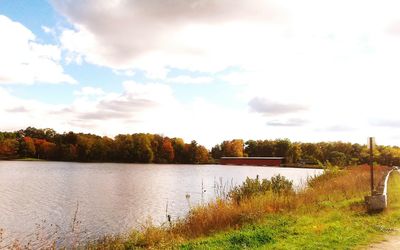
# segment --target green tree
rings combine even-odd
[[[295,163],[299,162],[302,156],[302,153],[300,144],[296,143],[294,145],[293,143],[289,151],[288,162]]]
[[[284,157],[286,158],[288,156],[291,149],[291,143],[289,139],[276,139],[274,145],[274,156],[280,157]]]
[[[185,144],[182,138],[172,138],[171,141],[174,151],[174,163],[185,163]]]
[[[346,158],[347,158],[345,154],[341,152],[335,151],[331,151],[329,155],[329,162],[333,164],[334,165],[341,167],[345,166],[347,163]]]
[[[222,145],[218,144],[216,145],[213,147],[212,147],[211,151],[211,155],[213,159],[220,159],[222,156],[222,151],[221,146]]]
[[[132,136],[134,145],[134,149],[132,153],[135,160],[135,162],[145,163],[149,163],[153,162],[154,156],[151,146],[151,140],[149,135],[145,134],[135,134],[133,135]]]

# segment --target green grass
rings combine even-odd
[[[246,248],[253,249],[352,249],[364,247],[371,243],[382,239],[384,235],[392,233],[400,226],[400,174],[396,171],[391,176],[389,180],[388,195],[388,209],[379,214],[369,214],[365,212],[362,197],[348,199],[337,202],[324,201],[317,206],[312,207],[302,211],[296,210],[289,213],[270,215],[266,216],[261,222],[254,224],[245,226],[239,230],[233,230],[217,234],[212,236],[194,240],[184,243],[178,247],[182,249],[242,249]]]
[[[34,158],[19,158],[14,160],[19,161],[44,161],[46,160]]]

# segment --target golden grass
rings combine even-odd
[[[207,205],[194,208],[185,219],[177,222],[171,229],[172,232],[182,235],[186,238],[192,238],[211,234],[215,232],[231,228],[237,228],[244,224],[258,220],[268,213],[272,213],[286,210],[293,207],[295,195],[285,195],[279,196],[275,195],[271,192],[244,200],[238,204],[235,202],[220,199]]]
[[[169,227],[162,228],[151,226],[135,236],[141,239],[129,238],[134,245],[147,248],[147,247],[164,246],[169,242],[173,241],[176,243],[186,240],[209,235],[221,231],[240,228],[242,225],[258,221],[262,219],[269,214],[287,212],[293,211],[297,209],[312,210],[321,208],[321,204],[328,202],[342,201],[354,198],[361,198],[370,192],[370,171],[367,165],[351,167],[338,171],[328,171],[324,174],[309,181],[310,186],[296,193],[290,193],[279,195],[269,192],[246,199],[238,203],[228,199],[220,199],[205,205],[200,205],[192,209],[189,214],[185,218],[175,222]],[[378,165],[375,169],[375,181],[376,187],[390,168],[379,166]],[[358,205],[351,209],[365,209]]]
[[[345,170],[338,172],[328,172],[310,181],[309,187],[301,192],[297,195],[297,206],[306,205],[314,205],[320,202],[332,201],[336,201],[358,197],[362,197],[370,192],[370,169],[368,165],[362,165],[350,167]],[[375,187],[378,187],[383,180],[383,178],[389,169],[388,167],[380,166],[374,166],[374,177]]]

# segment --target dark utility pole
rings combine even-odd
[[[374,179],[373,162],[373,153],[374,139],[373,137],[369,137],[369,142],[370,158],[370,167],[371,183],[371,196],[375,195],[374,194]]]

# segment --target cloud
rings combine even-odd
[[[175,99],[168,85],[152,83],[148,84],[143,84],[131,81],[123,83],[124,91],[120,93],[106,93],[102,90],[98,88],[84,87],[81,91],[77,92],[76,98],[72,104],[66,105],[52,105],[32,100],[26,100],[16,97],[3,88],[0,88],[0,115],[3,117],[2,122],[2,127],[10,127],[13,123],[14,129],[17,123],[21,128],[29,126],[44,127],[53,127],[58,130],[65,131],[72,130],[77,131],[96,132],[102,134],[110,133],[110,128],[112,128],[112,133],[127,132],[144,132],[152,129],[154,125],[161,126],[164,118],[169,112],[173,112],[172,106],[175,106]],[[91,99],[85,97],[95,94],[97,98]]]
[[[268,122],[267,123],[268,126],[287,127],[294,127],[301,126],[307,123],[307,121],[303,119],[295,118],[290,118],[292,119],[284,120],[275,120]]]
[[[207,84],[212,82],[215,80],[211,77],[204,77],[206,76],[198,77],[194,77],[187,75],[182,75],[175,77],[171,78],[167,78],[166,81],[171,83],[188,84]]]
[[[285,104],[277,102],[272,101],[268,99],[259,97],[255,97],[249,101],[249,105],[252,111],[266,115],[278,115],[291,113],[295,113],[307,110],[307,107],[304,106],[299,104]]]
[[[42,44],[36,41],[36,37],[31,31],[21,24],[13,21],[4,15],[0,15],[0,75],[0,84],[31,84],[39,82],[48,83],[77,83],[72,77],[66,74],[60,64],[61,56],[61,50],[57,46],[48,44]]]
[[[60,36],[60,40],[63,46],[70,54],[70,58],[79,62],[83,59],[90,63],[109,67],[115,69],[139,68],[151,72],[162,72],[166,66],[206,70],[220,70],[232,63],[232,49],[238,49],[245,42],[255,43],[255,38],[262,36],[259,28],[255,29],[254,23],[260,23],[269,22],[277,17],[277,9],[268,1],[250,0],[246,1],[214,0],[172,0],[168,1],[158,0],[136,1],[96,1],[92,0],[84,1],[69,0],[57,1],[51,1],[56,9],[72,23],[74,28],[65,29]],[[238,57],[233,63],[238,62]]]
[[[378,120],[371,121],[370,124],[374,126],[381,127],[387,127],[396,128],[400,128],[400,120],[398,119],[376,119]]]
[[[74,123],[78,124],[80,120],[83,124],[90,120],[98,122],[114,120],[116,122],[125,120],[144,121],[150,115],[158,116],[156,114],[175,101],[172,92],[169,86],[161,84],[152,83],[146,84],[142,84],[132,81],[127,81],[122,83],[124,89],[124,93],[112,93],[106,94],[102,89],[87,87],[83,89],[78,93],[88,95],[95,95],[100,96],[94,102],[84,98],[77,99],[72,107],[71,107],[63,112],[69,112],[74,115]],[[86,109],[82,109],[81,106],[86,106]]]
[[[80,91],[76,91],[75,90],[74,95],[79,96],[101,96],[105,94],[105,93],[101,88],[89,87],[84,87],[79,90]]]
[[[356,129],[354,128],[349,126],[343,125],[332,125],[334,126],[330,126],[326,128],[322,129],[323,131],[336,132],[346,132],[353,131]]]
[[[123,0],[107,1],[89,0],[85,1],[71,0],[51,1],[56,9],[69,20],[73,28],[66,28],[60,35],[60,41],[64,49],[69,52],[68,59],[79,63],[83,61],[120,70],[133,69],[144,69],[149,77],[162,79],[166,77],[169,68],[190,69],[200,71],[217,72],[231,66],[237,66],[247,69],[253,69],[282,78],[280,82],[288,81],[289,75],[296,76],[303,82],[307,81],[316,82],[320,76],[329,77],[346,76],[351,68],[375,67],[367,65],[370,60],[365,57],[345,65],[341,60],[349,61],[360,55],[382,52],[384,48],[397,50],[395,41],[389,46],[382,31],[387,29],[394,20],[398,21],[398,4],[390,0],[380,4],[358,0],[351,3],[326,1],[306,0],[301,2],[272,0],[263,1],[253,0],[244,1],[238,0],[168,0],[127,1]],[[371,13],[375,13],[377,18],[371,20]],[[358,70],[354,70],[354,79],[359,74]],[[336,63],[342,66],[335,70]],[[341,16],[341,20],[337,22],[337,16]],[[357,10],[357,19],[353,18]],[[238,80],[248,82],[249,79]]]
[[[42,27],[41,25],[41,27],[43,31],[43,32],[51,34],[54,34],[54,30],[48,27],[43,25]]]
[[[29,112],[29,109],[27,107],[21,106],[16,106],[18,107],[14,107],[4,110],[11,113],[25,113]]]

